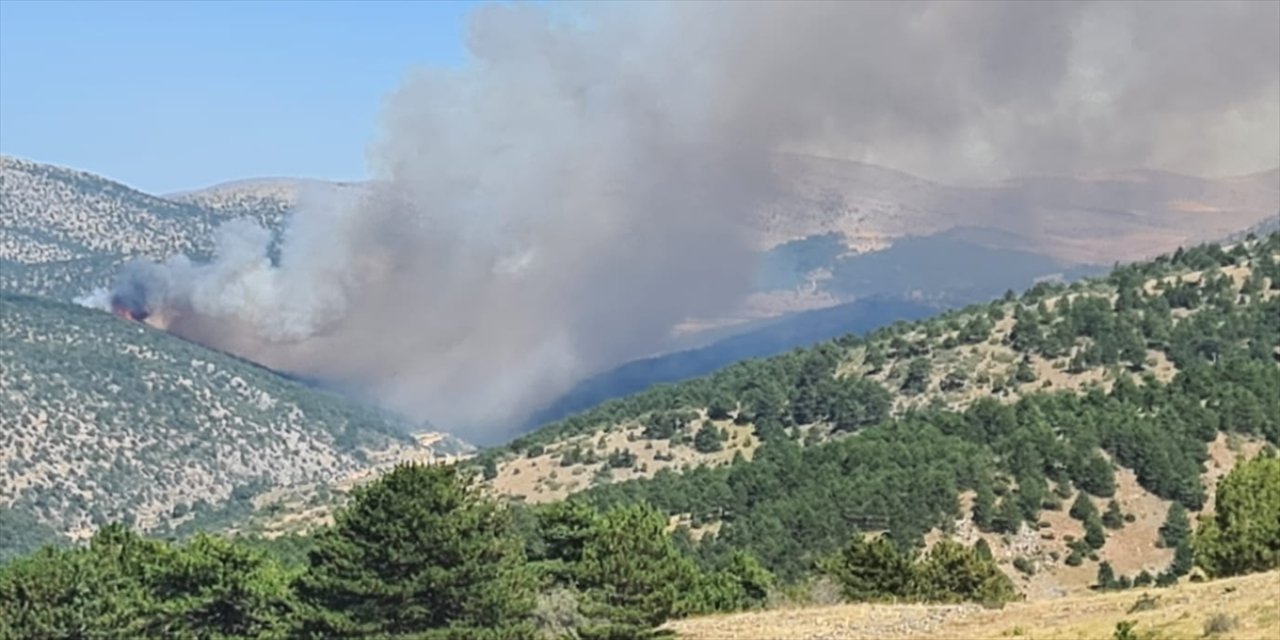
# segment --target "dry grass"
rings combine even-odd
[[[635,424],[615,427],[607,431],[573,437],[547,447],[546,452],[536,457],[513,457],[500,464],[498,476],[487,484],[497,495],[518,496],[531,504],[561,500],[573,493],[587,489],[598,483],[595,474],[605,468],[603,458],[613,451],[624,448],[636,456],[635,467],[609,470],[610,482],[623,482],[632,479],[650,477],[663,468],[678,469],[703,465],[716,466],[730,463],[737,452],[750,460],[760,443],[750,426],[734,424],[727,420],[713,423],[727,433],[722,451],[706,454],[697,452],[690,443],[675,445],[669,440],[648,440],[642,436],[643,427]],[[561,456],[574,447],[593,452],[602,460],[594,463],[580,463],[565,467],[560,466]],[[701,413],[685,427],[686,434],[692,434],[700,427],[705,416]]]
[[[981,639],[1018,637],[1033,640],[1111,639],[1118,621],[1134,621],[1137,637],[1165,640],[1201,638],[1208,627],[1228,627],[1220,621],[1234,619],[1235,626],[1210,637],[1239,640],[1274,640],[1280,637],[1280,570],[1262,574],[1195,584],[1184,584],[1168,589],[1139,589],[1103,594],[1092,594],[1013,604],[996,611],[973,606],[939,605],[841,605],[703,617],[673,622],[667,626],[681,638],[708,640],[859,638]],[[1159,598],[1153,608],[1134,607],[1144,594]]]

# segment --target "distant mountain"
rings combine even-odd
[[[253,496],[275,488],[339,480],[370,469],[392,452],[429,455],[406,434],[408,424],[292,382],[258,366],[102,312],[43,299],[0,292],[0,496],[0,544],[6,539],[5,522],[34,522],[57,534],[78,537],[111,520],[126,519],[145,529],[166,529],[188,520],[247,510]],[[456,452],[456,441],[440,442]]]
[[[858,162],[780,153],[774,163],[786,189],[781,196],[745,218],[762,253],[760,291],[806,288],[818,298],[768,298],[765,306],[744,308],[743,317],[756,318],[851,301],[851,295],[899,294],[903,283],[928,282],[939,273],[934,268],[905,261],[895,267],[897,276],[880,288],[878,274],[860,271],[862,263],[848,258],[884,250],[906,240],[939,236],[996,251],[1017,252],[1042,259],[1046,275],[1081,265],[1104,265],[1141,259],[1187,244],[1216,240],[1274,217],[1280,210],[1280,169],[1214,180],[1157,171],[1132,171],[1106,175],[1025,177],[980,187],[944,185],[890,169]],[[291,178],[247,179],[163,197],[152,196],[92,174],[9,157],[0,157],[0,289],[70,299],[108,281],[122,260],[137,256],[161,258],[181,252],[201,256],[211,248],[212,230],[224,220],[248,216],[273,229],[309,195],[321,201],[333,194],[368,189],[368,183],[339,183]],[[988,291],[994,288],[987,266],[956,261],[946,275]],[[802,261],[778,260],[774,252],[798,249],[812,252]],[[1024,256],[1016,259],[1025,268],[1036,266]],[[946,281],[936,279],[936,289],[946,289]],[[840,278],[824,277],[839,268]],[[742,320],[728,317],[720,325]]]
[[[320,180],[281,177],[277,178],[254,178],[223,183],[202,189],[165,195],[164,198],[177,202],[186,203],[215,211],[227,216],[242,216],[255,217],[268,226],[274,226],[286,215],[297,207],[304,194],[321,197],[334,192],[359,191],[367,188],[368,183],[354,182],[331,182]]]
[[[1030,176],[977,187],[945,185],[865,163],[798,155],[779,155],[775,167],[790,185],[783,196],[762,211],[755,222],[767,247],[815,235],[838,233],[853,252],[881,250],[904,236],[928,236],[959,228],[982,229],[999,233],[989,238],[989,248],[1025,251],[1068,264],[1102,264],[1138,260],[1190,244],[1214,240],[1264,220],[1280,211],[1280,169],[1221,179],[1207,179],[1161,171],[1139,170],[1092,176]]]

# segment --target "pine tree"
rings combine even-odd
[[[1023,518],[1023,512],[1015,498],[1016,494],[1009,494],[1002,499],[991,522],[991,527],[993,531],[1001,533],[1016,533]]]
[[[1071,517],[1084,522],[1088,520],[1090,516],[1097,515],[1096,507],[1083,491],[1078,493],[1076,498],[1068,512]]]
[[[1085,522],[1085,533],[1084,540],[1092,549],[1100,549],[1105,545],[1106,539],[1105,531],[1099,517],[1094,513],[1087,518]]]
[[[160,605],[155,608],[143,634],[174,637],[283,637],[286,631],[285,622],[292,613],[294,604],[289,596],[288,582],[284,573],[263,555],[223,539],[200,534],[188,544],[171,552],[158,570],[149,577]]]
[[[1165,521],[1159,529],[1159,533],[1161,545],[1167,548],[1175,548],[1183,542],[1189,539],[1191,532],[1190,524],[1185,507],[1179,502],[1174,501],[1171,505],[1167,513]]]
[[[306,571],[297,581],[296,590],[304,607],[300,632],[304,635],[330,637],[407,637],[447,628],[459,637],[485,630],[519,630],[522,619],[532,607],[530,575],[524,566],[523,544],[511,532],[508,512],[473,491],[455,466],[402,464],[376,482],[356,489],[349,505],[337,514],[335,524],[318,535]]]
[[[994,557],[989,545],[984,538],[979,538],[974,547],[975,552],[979,554],[979,556],[987,560],[994,560]]]
[[[864,363],[868,368],[868,373],[878,373],[883,367],[886,362],[886,357],[882,349],[876,343],[867,347],[864,359]]]
[[[1239,464],[1219,482],[1214,517],[1195,532],[1194,543],[1196,562],[1212,576],[1228,576],[1280,568],[1280,458],[1261,456]]]
[[[706,423],[695,433],[693,444],[695,450],[704,454],[717,452],[723,450],[722,437],[720,430],[710,423]]]
[[[564,501],[550,504],[538,511],[536,515],[536,535],[526,544],[531,562],[541,567],[554,583],[564,585],[571,584],[577,564],[581,561],[584,549],[599,520],[599,514],[592,508],[576,501]]]
[[[1117,587],[1116,577],[1110,562],[1104,561],[1099,564],[1096,580],[1096,587],[1105,590],[1112,589]]]
[[[750,554],[736,550],[730,557],[727,567],[702,576],[693,591],[682,596],[677,605],[680,614],[703,614],[724,611],[739,611],[758,607],[764,604],[774,583],[773,576]]]
[[[584,546],[575,575],[578,586],[588,599],[582,608],[587,617],[598,622],[584,632],[590,637],[628,637],[658,626],[672,615],[680,597],[694,588],[699,575],[691,560],[680,553],[666,532],[667,518],[646,504],[616,507],[602,516]]]
[[[989,482],[981,482],[977,488],[972,509],[972,515],[975,525],[981,530],[990,532],[995,514],[996,497]]]
[[[175,546],[142,537],[120,525],[112,523],[95,534],[87,548],[64,549],[49,547],[0,569],[0,637],[60,637],[176,637],[209,638],[235,637],[282,638],[288,632],[286,621],[293,608],[285,575],[278,566],[260,553],[226,540],[199,535],[189,544]]]
[[[922,358],[914,358],[908,365],[906,375],[902,384],[902,389],[908,393],[917,394],[925,392],[929,384],[932,367],[928,359]]]
[[[914,569],[911,558],[898,550],[889,539],[882,537],[870,540],[859,534],[852,538],[836,557],[826,563],[825,570],[841,585],[844,596],[850,601],[865,601],[896,597],[906,597],[910,594]]]
[[[1175,554],[1168,570],[1172,575],[1177,576],[1187,575],[1194,565],[1194,553],[1190,539],[1179,542],[1175,547]]]
[[[916,596],[930,601],[953,602],[968,600],[989,603],[1000,603],[1010,601],[1016,597],[1017,591],[1011,580],[998,568],[994,561],[984,558],[975,550],[949,540],[942,540],[935,545],[915,570],[913,592]]]
[[[1016,368],[1015,376],[1015,380],[1020,383],[1028,383],[1033,382],[1037,379],[1037,375],[1031,366],[1028,358],[1024,357],[1019,362]]]
[[[1103,514],[1101,519],[1104,526],[1110,529],[1119,529],[1124,527],[1124,517],[1116,500],[1111,500],[1108,504],[1107,508]]]
[[[1114,469],[1108,461],[1096,452],[1081,452],[1080,457],[1073,462],[1073,479],[1080,490],[1099,497],[1109,497],[1113,495],[1115,490]]]

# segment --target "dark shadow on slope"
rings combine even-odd
[[[938,307],[897,298],[875,297],[828,308],[791,315],[758,329],[720,340],[705,347],[633,361],[585,380],[547,407],[530,416],[518,431],[523,433],[591,407],[606,400],[639,392],[657,384],[675,382],[704,375],[743,359],[776,355],[797,347],[810,345],[850,333],[862,333],[899,320],[913,320],[929,316],[939,311]]]

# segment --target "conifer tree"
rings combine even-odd
[[[1085,531],[1084,540],[1092,549],[1100,549],[1105,545],[1106,537],[1105,531],[1101,521],[1097,514],[1093,513],[1085,520]]]
[[[532,605],[530,577],[525,568],[522,542],[511,533],[509,513],[473,491],[455,466],[402,464],[374,483],[356,489],[350,505],[337,514],[335,525],[319,533],[306,570],[295,586],[303,607],[300,634],[309,637],[417,637],[446,629],[455,638],[505,630],[515,633]]]
[[[1280,568],[1280,458],[1261,456],[1239,464],[1219,482],[1214,517],[1195,532],[1194,541],[1196,562],[1212,576],[1228,576]]]
[[[1191,531],[1190,524],[1185,507],[1179,502],[1174,501],[1167,512],[1166,518],[1159,531],[1161,545],[1167,548],[1175,548],[1190,537]]]
[[[1103,514],[1101,519],[1104,526],[1110,529],[1121,529],[1124,525],[1124,517],[1116,500],[1112,500],[1108,503],[1107,508]]]
[[[943,602],[974,601],[988,603],[1006,602],[1015,598],[1017,591],[1011,580],[1000,570],[992,560],[985,558],[977,551],[950,540],[942,540],[933,547],[914,571],[913,580],[913,594],[926,600]]]
[[[1069,511],[1069,515],[1074,518],[1083,522],[1088,520],[1090,516],[1096,515],[1097,511],[1095,505],[1082,490],[1079,492]]]
[[[851,601],[864,601],[907,596],[911,593],[914,569],[911,557],[899,551],[890,540],[884,537],[869,540],[861,534],[854,536],[838,555],[826,564],[825,569],[841,586],[845,598]]]
[[[667,518],[646,504],[618,506],[602,515],[585,543],[575,576],[579,587],[587,598],[582,612],[597,623],[583,631],[586,636],[603,638],[632,637],[661,624],[674,614],[679,598],[692,589],[698,577],[697,570],[690,559],[681,554],[666,531]]]

